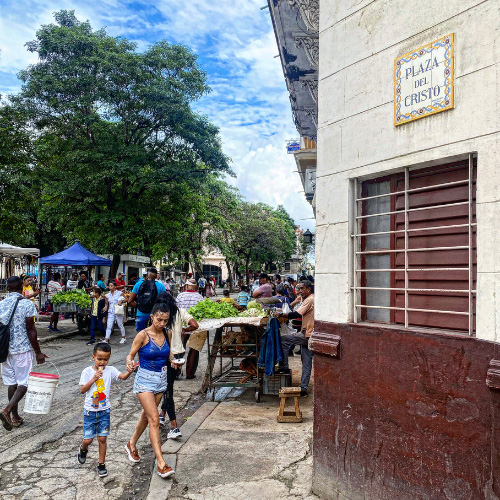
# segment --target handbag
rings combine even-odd
[[[118,316],[118,315],[121,316],[125,314],[125,305],[123,304],[121,305],[115,304],[114,309],[114,314]]]
[[[283,306],[282,307],[282,313],[286,315],[290,314],[291,310],[289,306],[288,302],[284,302]]]
[[[9,351],[10,335],[10,325],[11,323],[19,302],[24,297],[20,296],[22,297],[18,297],[8,323],[7,325],[0,324],[0,363],[6,362],[8,355]]]

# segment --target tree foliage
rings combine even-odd
[[[159,41],[140,54],[134,43],[124,38],[109,36],[104,29],[93,30],[89,22],[80,22],[71,10],[54,13],[55,23],[41,26],[34,40],[26,44],[28,50],[37,55],[38,61],[19,73],[22,84],[21,92],[11,96],[0,107],[0,229],[4,241],[20,245],[33,244],[55,251],[77,239],[94,252],[113,254],[116,268],[120,254],[142,251],[153,258],[183,266],[191,263],[201,274],[201,260],[207,249],[218,248],[226,256],[229,272],[248,273],[249,265],[260,267],[281,262],[295,252],[295,224],[284,208],[244,202],[236,189],[223,180],[224,175],[234,175],[222,150],[217,128],[207,118],[194,112],[191,104],[209,91],[204,71],[198,66],[195,54],[186,46]]]
[[[185,216],[183,196],[189,196],[207,177],[230,172],[227,157],[222,153],[217,127],[191,109],[191,103],[209,91],[205,74],[197,64],[195,55],[186,47],[162,41],[151,46],[143,53],[136,52],[135,44],[125,39],[108,36],[104,29],[93,31],[90,22],[78,22],[73,12],[61,11],[55,14],[56,24],[41,26],[35,40],[27,44],[28,50],[37,54],[39,61],[19,74],[23,84],[21,94],[11,97],[12,106],[23,111],[36,134],[34,145],[35,174],[41,182],[41,218],[62,231],[68,240],[77,238],[97,252],[125,253],[139,249],[150,249],[161,239],[165,244],[175,236],[169,226]]]
[[[296,251],[295,224],[282,205],[275,209],[263,203],[240,202],[233,210],[227,212],[227,225],[212,234],[212,240],[224,254],[228,263],[228,271],[241,275],[243,269],[248,281],[250,264],[258,270],[267,265],[280,265]]]
[[[35,180],[31,166],[32,152],[32,146],[29,129],[26,124],[25,114],[11,106],[5,105],[0,108],[0,197],[2,201],[0,205],[0,241],[6,242],[17,245],[29,245],[35,243],[34,235],[36,227],[33,216],[36,204]]]

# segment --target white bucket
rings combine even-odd
[[[59,375],[49,374],[34,372],[30,372],[28,380],[28,384],[24,407],[24,412],[34,414],[47,414],[50,410],[53,397],[57,386],[59,382]]]

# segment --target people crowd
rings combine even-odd
[[[170,421],[167,439],[177,439],[183,436],[178,426],[173,395],[174,381],[179,378],[184,364],[187,379],[194,378],[199,359],[199,351],[188,347],[190,333],[198,329],[198,323],[187,311],[201,301],[216,296],[216,281],[213,276],[196,278],[188,275],[182,277],[179,285],[180,293],[174,298],[177,283],[169,279],[162,283],[158,278],[158,270],[152,267],[140,278],[134,275],[126,285],[123,272],[106,283],[104,275],[99,275],[96,284],[92,285],[85,272],[72,273],[63,287],[59,271],[53,274],[47,284],[48,304],[60,291],[78,289],[92,294],[90,313],[90,339],[86,345],[93,345],[93,364],[82,371],[79,386],[84,397],[83,437],[77,454],[79,464],[85,464],[90,444],[97,438],[99,457],[97,471],[99,478],[107,475],[105,459],[106,455],[107,437],[110,432],[110,389],[113,382],[127,379],[136,371],[133,389],[142,408],[134,431],[124,446],[128,460],[140,463],[141,457],[137,445],[139,438],[149,427],[149,439],[157,461],[157,473],[165,479],[176,473],[165,461],[161,450],[160,427]],[[34,356],[37,364],[43,364],[48,356],[42,353],[38,342],[35,320],[39,312],[35,300],[42,292],[34,287],[30,276],[10,277],[7,282],[9,294],[0,303],[0,326],[8,325],[0,333],[10,330],[7,351],[3,359],[0,345],[1,373],[4,385],[8,387],[8,403],[0,412],[0,422],[8,432],[23,424],[24,420],[19,414],[18,405],[26,393]],[[258,285],[253,289],[242,283],[236,299],[230,297],[229,289],[224,290],[221,302],[231,303],[240,310],[245,309],[250,300],[276,297],[282,312],[276,314],[282,322],[292,321],[292,330],[282,336],[283,360],[280,366],[280,373],[289,373],[288,357],[293,354],[295,346],[300,346],[302,362],[301,395],[306,396],[312,368],[312,354],[307,345],[314,327],[314,282],[312,275],[297,282],[292,277],[283,282],[279,274],[272,279],[266,272],[258,275]],[[110,337],[115,323],[121,334],[120,345],[126,342],[124,319],[126,306],[134,309],[136,333],[126,359],[126,369],[123,373],[109,364],[111,353]],[[59,312],[52,312],[48,329],[58,333]],[[95,336],[98,329],[105,337],[98,341]]]

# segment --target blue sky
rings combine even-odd
[[[35,38],[35,32],[41,25],[53,22],[52,13],[61,9],[72,9],[80,20],[90,20],[94,29],[105,27],[110,35],[123,36],[136,42],[139,50],[144,50],[152,42],[163,39],[191,47],[198,55],[200,64],[207,73],[212,92],[195,104],[196,109],[210,118],[220,129],[224,150],[232,159],[232,167],[238,178],[227,180],[237,186],[248,201],[261,201],[272,205],[283,204],[299,225],[313,229],[313,220],[299,220],[312,218],[312,210],[305,200],[293,157],[286,154],[285,140],[299,137],[292,120],[290,105],[277,50],[276,43],[268,10],[260,10],[266,0],[189,0],[185,1],[171,0],[126,2],[121,0],[82,1],[66,0],[3,0],[0,5],[0,93],[14,92],[20,86],[15,74],[28,64],[37,61],[33,54],[27,53],[24,43]]]

